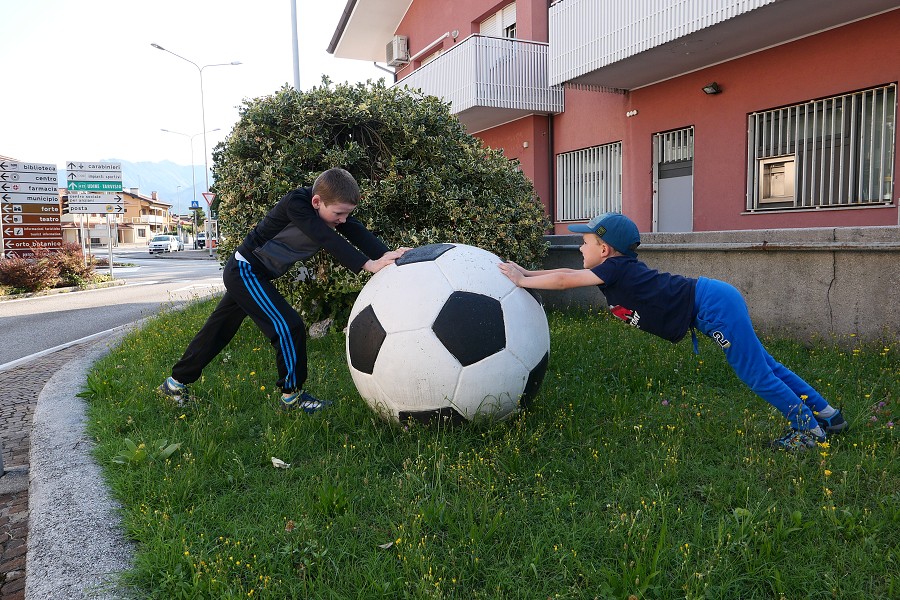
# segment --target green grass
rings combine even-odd
[[[767,443],[783,431],[784,419],[737,380],[712,341],[701,338],[701,355],[694,356],[687,340],[675,345],[635,331],[606,316],[584,312],[549,312],[552,360],[540,394],[531,411],[504,423],[455,428],[392,425],[378,420],[358,395],[347,370],[341,331],[310,342],[310,391],[338,402],[332,410],[312,416],[277,412],[273,350],[250,322],[192,388],[199,401],[183,410],[161,400],[154,391],[212,308],[211,300],[155,319],[95,366],[85,390],[98,461],[123,509],[124,528],[137,543],[136,564],[126,581],[144,598],[900,598],[900,444],[892,420],[900,416],[900,344],[858,345],[853,339],[823,340],[810,347],[779,338],[763,340],[773,355],[812,383],[850,418],[852,430],[817,449],[796,455],[770,451]],[[272,456],[291,464],[289,469],[273,468]]]

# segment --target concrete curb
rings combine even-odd
[[[18,294],[4,295],[0,295],[0,301],[53,295],[73,292],[108,288],[126,284],[126,280],[113,280],[94,284],[90,284],[82,286],[75,286],[56,288],[34,292]]]
[[[91,455],[93,444],[85,432],[86,408],[84,401],[78,397],[91,366],[121,340],[129,328],[124,329],[92,345],[84,355],[68,363],[51,377],[41,392],[34,411],[30,453],[29,525],[25,597],[33,600],[122,599],[129,597],[117,582],[120,574],[131,567],[133,548],[125,538],[117,511],[118,505],[108,494],[100,468]]]

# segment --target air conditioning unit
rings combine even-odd
[[[386,62],[389,66],[396,67],[408,64],[409,60],[408,37],[401,35],[395,35],[386,47]]]

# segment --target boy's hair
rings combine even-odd
[[[340,202],[355,205],[359,203],[361,195],[359,185],[349,172],[341,168],[331,168],[320,174],[313,183],[312,190],[312,195],[319,195],[322,201],[326,205]]]

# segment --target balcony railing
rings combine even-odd
[[[564,108],[562,87],[551,87],[548,83],[548,44],[536,42],[472,35],[440,56],[399,81],[396,85],[420,90],[425,94],[437,96],[450,103],[451,109],[467,127],[470,132],[475,132],[532,114],[561,113]]]
[[[147,224],[165,224],[169,222],[169,218],[165,216],[151,215],[141,215],[139,218],[138,223]],[[134,217],[132,217],[132,222],[135,222]]]
[[[610,88],[633,89],[870,16],[897,7],[896,0],[868,0],[864,2],[823,2],[817,0],[632,0],[558,0],[549,9],[549,85],[558,85],[569,82]]]

